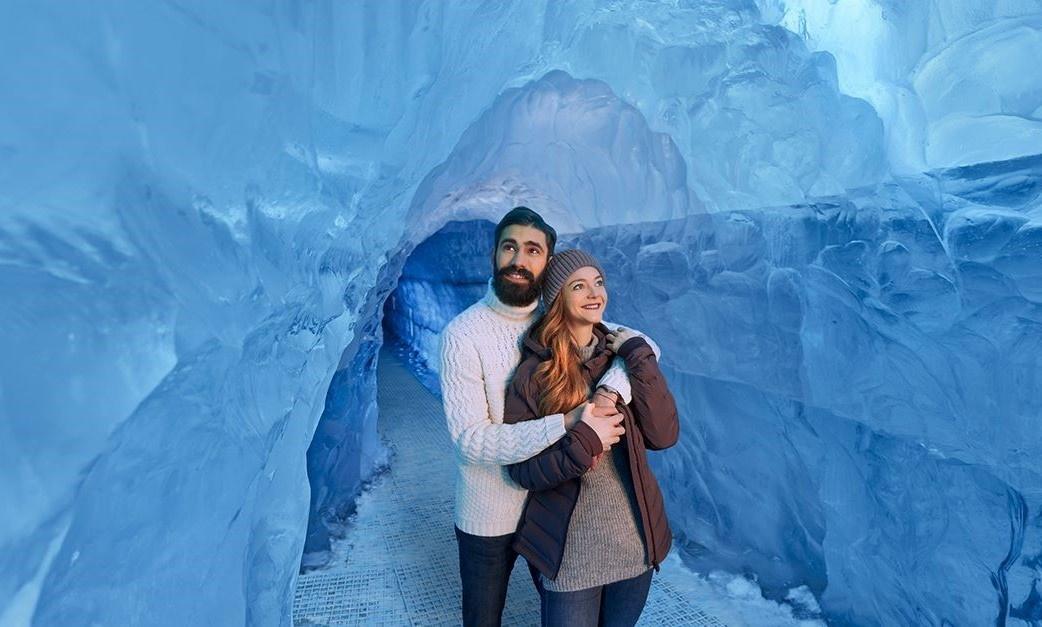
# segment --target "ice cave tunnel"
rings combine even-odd
[[[391,346],[434,395],[440,328],[487,289],[492,224],[513,205],[533,206],[562,232],[561,246],[588,249],[603,262],[612,291],[608,316],[654,337],[683,418],[680,444],[653,458],[676,539],[673,551],[692,579],[731,576],[721,604],[774,603],[793,619],[855,625],[1036,625],[1042,617],[1042,171],[1042,79],[1033,66],[1042,49],[1042,10],[1036,1],[722,0],[527,2],[287,2],[247,6],[193,2],[17,3],[0,8],[0,490],[0,625],[150,624],[287,625],[301,579],[331,566],[367,483],[394,466],[393,443],[381,441],[377,368]]]

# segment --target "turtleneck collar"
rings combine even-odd
[[[492,279],[490,278],[488,282],[488,286],[484,301],[487,306],[499,314],[512,319],[519,320],[523,320],[531,317],[535,312],[538,307],[539,303],[538,299],[529,305],[522,307],[511,306],[504,303],[497,297],[492,286]]]

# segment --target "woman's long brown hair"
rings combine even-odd
[[[576,344],[566,323],[564,297],[560,293],[537,326],[536,339],[551,351],[551,357],[539,365],[535,374],[538,385],[543,391],[539,401],[540,411],[545,415],[568,411],[587,400],[589,393],[588,386],[580,370],[580,356]]]

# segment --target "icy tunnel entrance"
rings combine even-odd
[[[483,220],[449,223],[415,248],[406,262],[396,288],[384,303],[383,326],[385,341],[407,358],[411,368],[425,386],[437,393],[436,361],[438,352],[438,334],[451,319],[482,297],[486,290],[491,272],[491,256],[494,234],[494,223]]]
[[[321,417],[307,455],[311,498],[302,569],[321,565],[329,558],[330,537],[340,532],[363,482],[386,458],[377,436],[377,364],[385,333],[395,339],[416,365],[428,363],[435,355],[437,333],[446,322],[481,296],[488,281],[493,223],[506,209],[521,204],[534,207],[562,233],[576,233],[600,225],[675,218],[691,213],[691,194],[686,182],[686,165],[671,137],[652,131],[641,113],[599,80],[578,80],[561,71],[552,71],[538,80],[502,92],[479,119],[466,130],[447,159],[429,173],[415,191],[399,250],[383,262],[380,276],[360,307],[355,333],[332,380]]]
[[[495,224],[485,220],[450,221],[410,251],[406,250],[397,258],[390,261],[378,288],[370,296],[365,326],[345,352],[328,390],[324,410],[308,453],[308,469],[311,488],[311,504],[306,543],[301,565],[302,571],[325,565],[330,558],[331,540],[343,534],[364,483],[388,461],[387,448],[377,440],[377,367],[381,349],[394,351],[426,388],[438,394],[436,366],[438,335],[448,321],[483,295],[490,275],[490,254]]]

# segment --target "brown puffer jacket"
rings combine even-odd
[[[530,491],[513,544],[514,548],[547,577],[553,580],[560,569],[569,522],[578,499],[582,476],[592,465],[594,456],[602,451],[600,439],[589,425],[580,422],[554,444],[528,460],[508,466],[508,472],[517,483]],[[647,461],[646,450],[660,450],[674,445],[678,439],[679,425],[675,402],[660,371],[654,352],[644,338],[636,337],[625,342],[617,353],[625,360],[632,389],[632,402],[628,405],[618,402],[626,434],[616,446],[624,446],[627,452],[648,556],[656,570],[669,551],[672,539],[661,492]],[[550,350],[542,345],[529,332],[523,340],[523,357],[508,389],[504,409],[504,423],[515,423],[540,417],[538,406],[541,391],[534,378],[537,366],[550,357]],[[603,324],[594,328],[597,344],[592,357],[582,365],[583,374],[591,388],[610,367],[614,355],[607,349],[605,336],[609,331]]]

